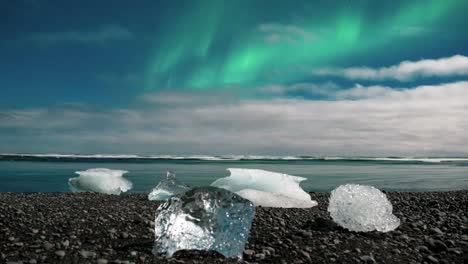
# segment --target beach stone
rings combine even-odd
[[[62,258],[66,255],[65,251],[61,250],[57,250],[59,251],[55,251],[55,255],[56,255]]]
[[[363,255],[365,256],[361,256],[360,259],[365,262],[368,263],[376,263],[376,261],[372,255],[368,256],[370,255]]]
[[[431,228],[430,231],[433,232],[433,233],[441,236],[445,234],[440,230],[440,229],[436,227],[437,228]]]
[[[448,247],[447,252],[459,255],[463,254],[463,251],[459,248],[449,248]]]
[[[298,233],[299,235],[305,238],[311,238],[313,236],[312,233],[304,230],[300,230]]]
[[[431,251],[427,248],[429,247],[423,246],[419,246],[415,248],[417,249],[416,250],[420,251],[418,252],[427,253],[431,253]]]
[[[432,250],[433,251],[438,252],[445,251],[449,248],[443,242],[439,240],[429,239],[427,243],[428,244],[428,248]]]
[[[64,240],[66,241],[62,242],[62,245],[65,247],[69,247],[70,242],[68,241],[70,240]]]
[[[249,256],[249,257],[254,255],[255,253],[255,251],[250,249],[247,249],[246,251],[245,249],[243,253],[247,256]]]
[[[311,258],[309,253],[303,250],[301,250],[300,253],[302,256],[308,259],[310,259]]]
[[[43,243],[43,248],[47,250],[49,250],[55,247],[54,246],[52,243],[51,243],[47,241]]]
[[[451,240],[447,240],[446,242],[445,240],[445,244],[449,247],[456,247],[456,245],[455,241]]]
[[[268,254],[275,254],[275,249],[271,247],[267,247],[263,248],[264,253],[265,252],[268,252]]]
[[[82,257],[86,258],[95,257],[96,255],[96,253],[91,251],[83,250],[82,250],[79,252]]]
[[[255,213],[255,207],[251,202],[228,190],[210,186],[195,188],[189,191],[171,198],[157,209],[155,224],[155,240],[153,252],[156,254],[163,254],[170,257],[177,251],[185,249],[206,250],[213,250],[218,252],[227,257],[235,257],[242,258],[245,244],[247,242]]]
[[[439,263],[439,260],[433,256],[432,255],[428,255],[425,259],[431,263]]]

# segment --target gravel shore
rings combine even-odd
[[[244,252],[244,263],[468,263],[468,191],[406,193],[398,192],[386,193],[394,206],[394,214],[401,219],[401,226],[390,233],[358,233],[344,230],[334,225],[327,213],[328,193],[311,193],[312,199],[317,200],[320,206],[308,209],[258,208],[248,243]],[[159,203],[146,200],[146,195],[134,194],[118,196],[88,193],[0,193],[0,263],[222,263],[239,263],[235,260],[225,259],[214,253],[188,251],[176,253],[174,257],[167,259],[151,254],[154,232],[154,214]]]

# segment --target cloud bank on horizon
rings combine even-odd
[[[86,2],[72,4],[70,8],[82,16],[72,19],[56,11],[60,8],[45,0],[33,8],[23,1],[6,4],[9,27],[0,27],[4,42],[0,43],[1,69],[8,74],[0,76],[3,95],[0,99],[0,152],[111,153],[160,154],[238,154],[368,156],[468,156],[468,37],[464,32],[464,7],[468,7],[466,1],[395,1],[376,4],[372,1],[351,2],[337,1],[333,3],[301,1],[292,3],[279,2],[275,5],[261,1],[243,1],[227,2],[206,0],[196,5],[191,1],[171,4],[155,1],[148,2],[158,14],[157,18],[144,4],[130,6],[123,1],[116,1],[110,10],[105,4]],[[62,18],[63,26],[41,18],[45,14]],[[27,12],[30,24],[21,24],[22,11]],[[226,18],[236,17],[236,24]]]

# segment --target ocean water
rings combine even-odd
[[[329,191],[341,184],[350,183],[368,184],[388,191],[439,191],[468,189],[468,158],[388,158],[290,157],[228,156],[188,156],[184,157],[164,156],[143,157],[139,156],[91,155],[22,155],[0,154],[0,192],[69,192],[68,179],[77,176],[74,171],[81,171],[91,168],[109,168],[129,171],[124,177],[133,182],[134,187],[131,192],[148,193],[157,183],[167,170],[174,171],[179,179],[192,186],[199,186],[208,185],[219,178],[229,176],[227,168],[240,168],[261,169],[308,178],[300,185],[307,191]]]

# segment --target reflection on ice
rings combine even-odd
[[[161,180],[156,187],[154,187],[148,196],[148,200],[166,200],[171,197],[178,194],[188,191],[191,188],[177,179],[174,173],[168,171],[165,177],[161,178]]]
[[[128,191],[132,188],[132,183],[126,179],[122,175],[128,172],[127,171],[121,170],[116,170],[104,168],[94,168],[83,171],[79,171],[75,172],[80,176],[75,178],[70,178],[68,182],[71,191],[76,192],[87,192],[85,191],[119,195],[120,193]]]
[[[173,255],[176,251],[185,249],[206,250],[213,250],[222,254],[227,257],[237,257],[241,259],[245,244],[247,242],[255,212],[255,206],[249,201],[230,191],[214,187],[199,187],[173,197],[159,207],[156,213],[155,226],[155,241],[153,253],[158,254],[163,254],[169,257]]]

